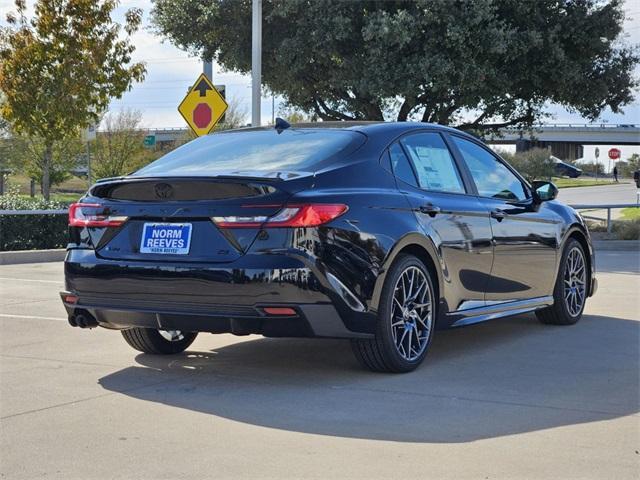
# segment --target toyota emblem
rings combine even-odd
[[[170,185],[166,183],[159,183],[155,185],[155,193],[158,198],[163,199],[168,199],[172,197],[173,195],[173,187]]]

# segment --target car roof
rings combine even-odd
[[[291,124],[290,128],[301,129],[343,129],[355,131],[362,133],[368,136],[375,136],[379,135],[388,136],[397,136],[409,131],[424,129],[432,129],[446,131],[463,135],[473,139],[478,139],[466,132],[450,127],[438,124],[423,122],[395,122],[373,121],[323,121],[319,122],[307,122]],[[247,127],[218,132],[217,133],[248,131],[262,131],[275,128],[271,125],[267,126],[255,127]]]

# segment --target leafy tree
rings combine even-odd
[[[40,137],[10,134],[0,140],[0,167],[8,169],[15,173],[22,173],[40,184],[41,192],[43,188],[43,163],[45,147],[45,141]],[[56,185],[62,183],[70,177],[70,171],[79,164],[79,160],[84,154],[85,148],[79,136],[73,137],[68,136],[63,141],[55,142],[52,148],[49,166],[49,179],[50,185]]]
[[[604,164],[600,162],[586,162],[578,165],[578,166],[585,174],[594,175],[598,174],[599,175],[604,175]]]
[[[299,123],[306,123],[310,122],[317,121],[317,117],[314,115],[309,115],[302,111],[298,110],[294,108],[289,108],[285,107],[280,109],[279,116],[283,118],[288,122],[292,124]]]
[[[66,136],[63,141],[54,142],[51,147],[47,168],[49,186],[57,185],[62,183],[71,177],[70,171],[78,166],[80,158],[85,155],[85,145],[77,134],[75,137]],[[13,160],[13,164],[18,166],[28,177],[35,180],[40,186],[41,192],[46,200],[44,177],[45,167],[45,154],[47,147],[46,140],[38,137],[31,137],[21,136],[15,138],[16,148],[15,154],[20,152],[22,156]]]
[[[108,105],[112,97],[119,97],[132,86],[133,82],[144,79],[145,67],[140,63],[131,63],[131,55],[135,48],[127,38],[140,26],[142,11],[135,8],[127,12],[124,27],[112,21],[111,14],[118,4],[118,0],[36,0],[33,18],[27,19],[25,0],[15,0],[17,14],[9,14],[7,18],[8,26],[0,30],[0,89],[5,95],[0,114],[18,133],[42,140],[43,147],[41,165],[42,189],[45,199],[49,198],[51,179],[55,172],[53,161],[56,144],[77,136],[80,129],[96,121]]]
[[[555,163],[551,158],[548,149],[535,148],[524,152],[509,153],[503,151],[499,153],[502,157],[524,176],[528,181],[539,180],[549,180],[555,173]]]
[[[101,122],[102,130],[96,134],[96,139],[92,144],[92,173],[97,178],[114,177],[126,174],[142,166],[147,160],[146,150],[143,144],[144,132],[139,129],[142,116],[141,111],[125,109],[115,113],[108,113]]]
[[[634,153],[624,161],[620,161],[615,164],[618,166],[619,174],[622,177],[633,177],[633,173],[637,170],[640,170],[640,154]]]
[[[263,82],[271,91],[284,96],[290,106],[312,113],[325,120],[351,120],[414,119],[453,125],[476,131],[510,125],[527,126],[541,118],[546,102],[558,103],[592,120],[608,106],[614,113],[633,99],[633,89],[638,83],[632,72],[639,59],[637,48],[625,44],[621,36],[624,17],[621,0],[398,0],[394,1],[289,0],[263,0]],[[205,58],[214,58],[228,70],[249,73],[251,68],[251,0],[156,0],[152,16],[157,31],[176,45]]]
[[[230,99],[227,99],[228,107],[224,116],[224,123],[219,125],[219,129],[229,129],[241,127],[246,125],[248,112],[246,106],[241,103],[239,99],[235,97],[231,97]]]

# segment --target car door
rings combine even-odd
[[[521,300],[551,295],[555,278],[561,218],[544,203],[535,202],[529,189],[518,175],[498,157],[485,146],[457,135],[449,135],[464,162],[477,189],[479,200],[490,214],[494,249],[494,260],[486,296],[487,303]]]
[[[492,262],[491,230],[488,212],[476,197],[468,194],[468,179],[466,184],[455,160],[443,138],[437,131],[422,131],[404,136],[390,146],[389,151],[392,167],[398,181],[398,186],[410,202],[423,233],[431,239],[439,252],[444,282],[442,295],[446,299],[448,312],[484,306],[484,291],[488,283]]]

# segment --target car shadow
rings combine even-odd
[[[166,357],[137,355],[137,364],[99,379],[103,388],[139,399],[209,414],[264,427],[324,435],[408,442],[466,442],[582,423],[606,420],[637,413],[639,409],[640,322],[587,314],[576,326],[560,327],[540,325],[532,314],[464,328],[437,332],[425,364],[414,372],[402,375],[376,374],[362,370],[352,356],[348,342],[336,340],[280,339],[252,338],[206,352],[191,351],[181,355]]]

